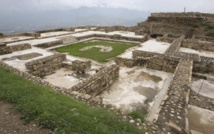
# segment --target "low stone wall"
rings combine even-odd
[[[214,52],[214,43],[202,41],[194,39],[189,39],[184,41],[183,41],[181,45],[181,47],[189,48],[197,50],[211,51]]]
[[[167,50],[166,49],[165,55],[169,56],[173,56],[176,52],[178,52],[182,42],[184,40],[185,36],[184,35],[179,38],[175,39]]]
[[[133,59],[129,59],[120,57],[116,57],[114,60],[117,65],[121,66],[125,66],[130,68],[136,66],[137,64],[137,60]]]
[[[106,67],[99,71],[98,73],[84,81],[71,88],[71,90],[76,91],[83,93],[89,94],[93,96],[95,96],[99,94],[103,91],[109,88],[113,83],[119,76],[119,67],[116,65],[111,65],[110,67]]]
[[[148,40],[148,37],[147,36],[140,38],[129,37],[125,37],[120,35],[103,35],[97,34],[94,34],[85,36],[79,37],[77,37],[78,40],[82,40],[88,38],[95,38],[93,37],[98,38],[108,38],[116,40],[124,40],[131,41],[144,42]]]
[[[6,46],[5,47],[1,47],[0,50],[0,55],[9,54],[13,52],[11,48],[12,47]]]
[[[52,47],[63,44],[63,41],[62,40],[58,40],[56,41],[55,41],[43,43],[36,45],[35,44],[36,47],[45,48]]]
[[[62,67],[63,67],[63,66],[62,62],[66,60],[66,55],[64,54],[57,54],[50,56],[36,60],[35,60],[28,62],[25,64],[27,69],[30,71],[28,72],[36,76],[43,77],[47,75],[51,74],[56,70]]]
[[[173,13],[151,13],[151,16],[154,17],[202,17],[203,14],[202,13],[190,12],[183,13],[173,12],[175,13],[171,12]]]
[[[30,32],[29,33],[11,34],[11,35],[2,35],[2,36],[0,36],[0,38],[8,38],[9,37],[29,36],[29,37],[36,38],[36,37],[39,37],[40,35],[39,33],[36,33],[36,32],[31,32],[31,33]],[[8,43],[16,42],[16,41],[7,42]],[[21,40],[21,41],[28,40],[28,39],[23,39],[23,40]],[[19,41],[20,41],[20,40]]]
[[[76,71],[78,75],[79,74],[85,74],[86,71],[91,69],[91,61],[84,61],[76,60],[71,63],[63,62],[63,67],[67,68],[67,69]]]
[[[109,27],[105,28],[105,32],[119,31],[124,31],[135,32],[136,31],[136,27],[132,27],[118,26],[111,26],[113,27]]]
[[[173,42],[175,38],[167,37],[157,37],[156,40],[162,42],[172,43]]]
[[[170,84],[169,89],[167,95],[164,100],[163,100],[161,109],[157,122],[158,125],[159,123],[160,128],[167,128],[163,131],[170,131],[174,133],[183,134],[187,133],[189,132],[188,115],[188,108],[189,98],[190,88],[192,76],[192,71],[193,61],[185,60],[181,59],[179,63],[174,74],[173,79]]]
[[[24,43],[24,44],[15,45],[11,46],[2,46],[0,50],[0,55],[9,54],[16,51],[20,51],[28,49],[32,48],[30,47],[32,46],[28,43]]]
[[[191,90],[190,95],[190,103],[188,104],[192,105],[202,108],[210,110],[214,112],[214,99],[208,98],[201,95]]]
[[[132,58],[145,57],[162,57],[165,55],[161,54],[152,52],[143,51],[139,50],[134,50],[132,53]]]
[[[198,39],[203,41],[214,42],[214,37],[202,36],[196,36],[193,38]]]
[[[187,61],[187,59],[195,61],[201,61],[201,59],[199,55],[198,54],[190,53],[180,52],[176,52],[173,56],[183,59],[186,59]]]
[[[58,39],[62,40],[63,44],[66,44],[76,42],[78,41],[77,38],[71,35],[69,36],[61,37]]]
[[[134,51],[133,52],[133,59],[127,59],[119,57],[116,58],[115,61],[118,64],[116,65],[123,66],[131,67],[136,66],[143,66],[148,68],[157,70],[162,71],[173,73],[175,70],[175,69],[179,62],[180,58],[174,57],[170,57],[163,55],[165,54],[160,54],[149,52],[142,51],[136,50]]]
[[[148,52],[136,50],[131,54],[133,54],[133,58],[138,58],[138,63],[137,65],[144,66],[148,68],[157,70],[169,72],[171,73],[175,71],[176,66],[177,66],[180,59],[176,57],[170,57],[163,55],[165,54],[161,54],[150,52]],[[140,61],[141,63],[140,65],[139,63]]]
[[[140,22],[142,23],[138,23],[137,28],[138,26],[138,32],[136,33],[141,34],[147,34],[154,35],[152,34],[162,35],[169,34],[175,36],[179,36],[179,37],[183,35],[186,35],[186,37],[191,38],[193,36],[196,29],[195,28],[191,28],[181,25],[177,24],[176,26],[172,24],[168,24],[156,22]]]
[[[157,17],[152,16],[148,17],[148,22],[159,22],[167,24],[166,23],[172,24],[176,24],[189,25],[195,25],[200,24],[204,22],[204,18],[200,17]]]
[[[194,72],[207,73],[213,73],[214,71],[214,58],[207,57],[201,56],[200,55],[201,61],[195,61],[194,63],[193,70]]]
[[[27,49],[31,49],[31,44],[27,43],[22,43],[24,44],[20,44],[11,46],[8,47],[12,47],[11,48],[13,52],[18,51],[26,50]]]
[[[145,64],[148,68],[155,69],[168,72],[173,72],[175,69],[180,59],[193,60],[194,62],[193,71],[195,72],[206,73],[210,73],[214,72],[214,58],[206,57],[195,54],[180,52],[175,53],[173,56],[168,56],[161,54],[150,52],[148,52],[136,50],[132,53],[134,59],[128,59],[130,63],[131,63],[130,61],[135,62],[131,65],[136,66],[145,66]],[[123,63],[124,61],[128,61],[123,59],[118,58],[116,63],[119,65]],[[144,60],[141,59],[143,58]],[[125,63],[124,65],[126,65]]]

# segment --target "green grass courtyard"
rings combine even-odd
[[[129,48],[136,46],[135,44],[125,43],[120,42],[102,41],[88,41],[90,42],[85,42],[73,44],[66,46],[65,46],[55,49],[59,52],[65,52],[69,53],[69,54],[74,56],[86,58],[94,60],[100,62],[108,62],[108,60],[117,56],[123,53]],[[105,47],[111,47],[112,49],[112,50],[108,52],[104,52],[100,51],[100,48],[96,47],[97,45]],[[92,46],[92,48],[83,51],[80,49],[82,49],[89,46]]]

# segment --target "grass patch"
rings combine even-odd
[[[29,121],[34,120],[44,127],[50,128],[55,131],[55,133],[66,133],[73,134],[71,133],[88,134],[119,134],[123,133],[130,134],[142,134],[143,132],[133,125],[127,122],[124,122],[118,119],[116,114],[112,112],[108,112],[106,109],[94,107],[91,107],[70,97],[53,91],[46,87],[41,86],[33,83],[29,81],[24,78],[19,76],[12,73],[7,69],[0,67],[0,100],[6,101],[14,104],[18,110],[24,115],[23,119],[28,122]]]
[[[92,41],[88,42],[78,43],[66,46],[65,46],[55,49],[59,52],[67,52],[71,55],[81,57],[91,59],[100,62],[107,62],[108,60],[109,59],[117,56],[118,55],[122,54],[127,49],[131,47],[137,46],[133,44],[132,44],[116,42],[100,41]],[[114,49],[113,50],[109,52],[102,52],[98,51],[101,49],[95,47],[85,51],[80,51],[80,49],[81,49],[88,46],[96,46],[94,45],[110,46]]]
[[[205,23],[202,25],[205,32],[206,37],[207,36],[214,37],[214,25],[209,23]]]
[[[137,110],[134,110],[128,114],[130,116],[135,119],[139,118],[139,120],[140,118],[143,123],[144,119],[144,116],[141,110],[139,109],[135,109]]]

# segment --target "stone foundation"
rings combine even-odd
[[[175,72],[167,94],[165,100],[163,100],[162,107],[158,118],[157,123],[160,127],[160,129],[165,127],[167,129],[163,130],[163,128],[162,131],[170,131],[176,133],[188,133],[189,130],[188,125],[188,120],[187,118],[188,112],[187,108],[189,99],[190,87],[192,75],[192,70],[193,62],[188,60],[181,60],[178,65]]]
[[[136,66],[137,65],[137,61],[134,59],[129,59],[118,57],[117,56],[114,60],[117,65],[121,66],[125,66],[130,68]]]
[[[80,37],[77,37],[78,40],[81,40],[89,38],[109,38],[115,40],[122,40],[133,41],[140,42],[144,42],[148,40],[148,38],[145,34],[145,36],[141,38],[127,37],[126,37],[119,35],[106,35],[92,34],[93,35],[88,35]]]
[[[28,43],[24,43],[24,44],[15,45],[11,46],[3,46],[3,44],[0,50],[0,55],[7,54],[9,54],[16,51],[20,51],[28,49],[32,48],[30,47],[32,46]]]
[[[77,91],[83,93],[89,94],[90,95],[95,96],[99,94],[103,91],[109,88],[113,83],[119,76],[119,67],[115,65],[111,65],[110,67],[106,67],[99,71],[98,73],[84,81],[71,88],[71,91]]]
[[[156,38],[157,41],[162,42],[172,43],[174,40],[174,38],[168,37],[160,37]]]
[[[196,54],[182,53],[184,52],[179,53],[175,53],[174,55],[169,57],[163,54],[161,54],[150,52],[136,50],[132,52],[133,58],[134,59],[127,59],[119,57],[115,58],[115,61],[117,65],[122,66],[132,67],[135,66],[144,66],[151,69],[154,69],[162,71],[170,72],[174,72],[175,69],[180,59],[193,60],[194,62],[193,71],[195,72],[206,73],[210,73],[214,72],[214,58],[212,58],[200,56]]]
[[[194,39],[189,39],[184,41],[183,40],[181,47],[182,47],[198,50],[210,51],[214,52],[214,43],[203,41],[198,40]]]
[[[176,52],[178,52],[182,42],[184,40],[185,36],[184,35],[179,38],[175,39],[167,50],[166,49],[165,55],[169,56],[173,56]]]
[[[48,42],[36,45],[35,44],[36,47],[45,48],[57,46],[63,44],[63,41],[61,40],[56,41]]]
[[[69,63],[63,62],[63,67],[67,68],[67,69],[76,71],[77,74],[85,74],[86,71],[91,69],[91,61],[84,61],[76,60],[71,63]]]
[[[50,56],[36,60],[28,62],[25,64],[27,69],[28,69],[29,73],[30,73],[36,76],[43,77],[50,74],[54,73],[54,71],[62,67],[63,67],[63,66],[62,62],[66,60],[66,55],[64,54],[56,54],[51,56]]]
[[[204,22],[204,18],[200,17],[162,17],[150,16],[148,19],[149,23],[150,21],[155,22],[159,22],[167,24],[167,23],[174,24],[178,24],[189,25],[193,25],[200,24]]]

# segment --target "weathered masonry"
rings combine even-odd
[[[28,49],[32,48],[30,47],[32,46],[28,43],[25,43],[11,46],[7,46],[5,43],[1,43],[3,44],[0,44],[0,55],[9,54],[16,51],[20,51]]]
[[[169,88],[166,98],[163,102],[162,108],[159,115],[158,119],[157,124],[160,124],[160,126],[165,125],[167,126],[166,129],[171,130],[176,133],[185,133],[189,130],[188,125],[187,116],[188,112],[187,107],[189,99],[190,86],[191,84],[192,75],[193,61],[189,60],[180,60],[179,64],[178,65],[174,74],[174,76]]]
[[[56,54],[51,56],[50,56],[36,60],[28,62],[27,64],[26,62],[26,67],[29,71],[32,74],[36,76],[43,77],[49,74],[55,73],[53,72],[58,69],[63,67],[63,63],[62,62],[66,60],[66,55],[62,54]]]
[[[103,91],[109,88],[113,83],[119,76],[119,67],[116,65],[111,65],[111,66],[103,68],[103,69],[98,72],[98,73],[84,81],[71,88],[71,91],[77,91],[81,93],[85,93],[90,95],[95,96],[99,94]]]

